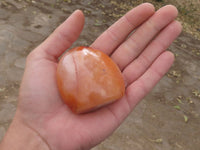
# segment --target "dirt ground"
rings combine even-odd
[[[186,7],[182,10],[179,20],[183,22],[184,26],[184,31],[177,40],[173,43],[169,49],[175,54],[176,58],[174,65],[171,69],[148,96],[140,103],[120,127],[109,138],[93,149],[94,150],[147,150],[200,150],[200,43],[199,39],[200,31],[200,25],[197,18],[191,25],[187,18],[187,13],[183,13],[185,9],[190,9]],[[73,46],[80,45],[89,45],[95,38],[115,21],[125,10],[135,6],[136,3],[131,6],[129,1],[120,1],[120,3],[116,0],[105,0],[99,1],[82,0],[0,0],[0,140],[2,139],[11,121],[16,109],[18,92],[20,83],[24,70],[26,57],[32,49],[40,43],[66,18],[76,9],[82,9],[86,16],[86,22],[84,30],[79,39]],[[192,7],[191,13],[194,13],[194,18],[199,12]],[[158,6],[164,4],[157,2]],[[191,0],[195,3],[199,0]],[[177,0],[177,6],[181,8],[178,4]],[[185,19],[183,15],[186,15]]]

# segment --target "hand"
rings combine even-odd
[[[90,47],[101,50],[112,58],[122,71],[126,84],[126,92],[124,97],[112,104],[90,113],[79,115],[74,114],[63,102],[58,91],[56,81],[56,69],[58,61],[58,57],[62,55],[65,50],[69,48],[78,37],[83,28],[84,22],[84,17],[81,11],[76,11],[62,24],[54,31],[50,37],[29,54],[27,59],[26,68],[20,90],[19,99],[19,103],[15,117],[13,122],[20,122],[26,127],[36,134],[51,150],[82,149],[89,149],[102,141],[112,133],[122,122],[129,114],[140,100],[147,95],[168,70],[172,65],[174,58],[173,54],[169,51],[165,51],[181,31],[181,26],[179,22],[174,21],[177,15],[177,11],[175,7],[171,6],[165,6],[154,13],[154,8],[151,4],[145,3],[131,10],[103,33]]]

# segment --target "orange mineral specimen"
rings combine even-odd
[[[70,107],[73,112],[78,113],[83,113],[91,111],[110,103],[120,98],[124,95],[125,90],[125,86],[123,78],[121,72],[117,66],[112,60],[112,59],[102,52],[98,50],[87,47],[77,47],[70,50],[63,56],[59,62],[57,69],[57,82],[60,94],[64,102]]]

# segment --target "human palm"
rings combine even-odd
[[[84,17],[81,11],[74,12],[63,24],[59,26],[49,38],[34,50],[30,54],[27,59],[26,68],[20,90],[19,103],[16,116],[23,120],[25,124],[39,134],[43,140],[47,143],[52,150],[79,149],[88,149],[99,143],[112,133],[128,115],[139,101],[151,90],[167,71],[173,63],[174,58],[172,53],[165,50],[178,35],[181,31],[181,25],[174,20],[177,14],[177,10],[171,6],[167,6],[162,8],[155,13],[152,5],[148,4],[143,4],[130,11],[102,34],[90,47],[101,50],[112,58],[119,67],[124,77],[126,84],[126,91],[124,97],[118,100],[114,103],[90,113],[78,115],[73,113],[62,100],[59,94],[56,82],[56,70],[59,56],[77,39],[83,27],[84,21]]]

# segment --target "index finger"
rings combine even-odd
[[[126,39],[129,34],[141,24],[154,14],[155,10],[153,5],[149,3],[145,3],[136,7],[131,10],[126,14],[122,17],[115,23],[111,26],[97,38],[91,46],[92,48],[101,50],[102,51],[108,55],[109,55]]]

